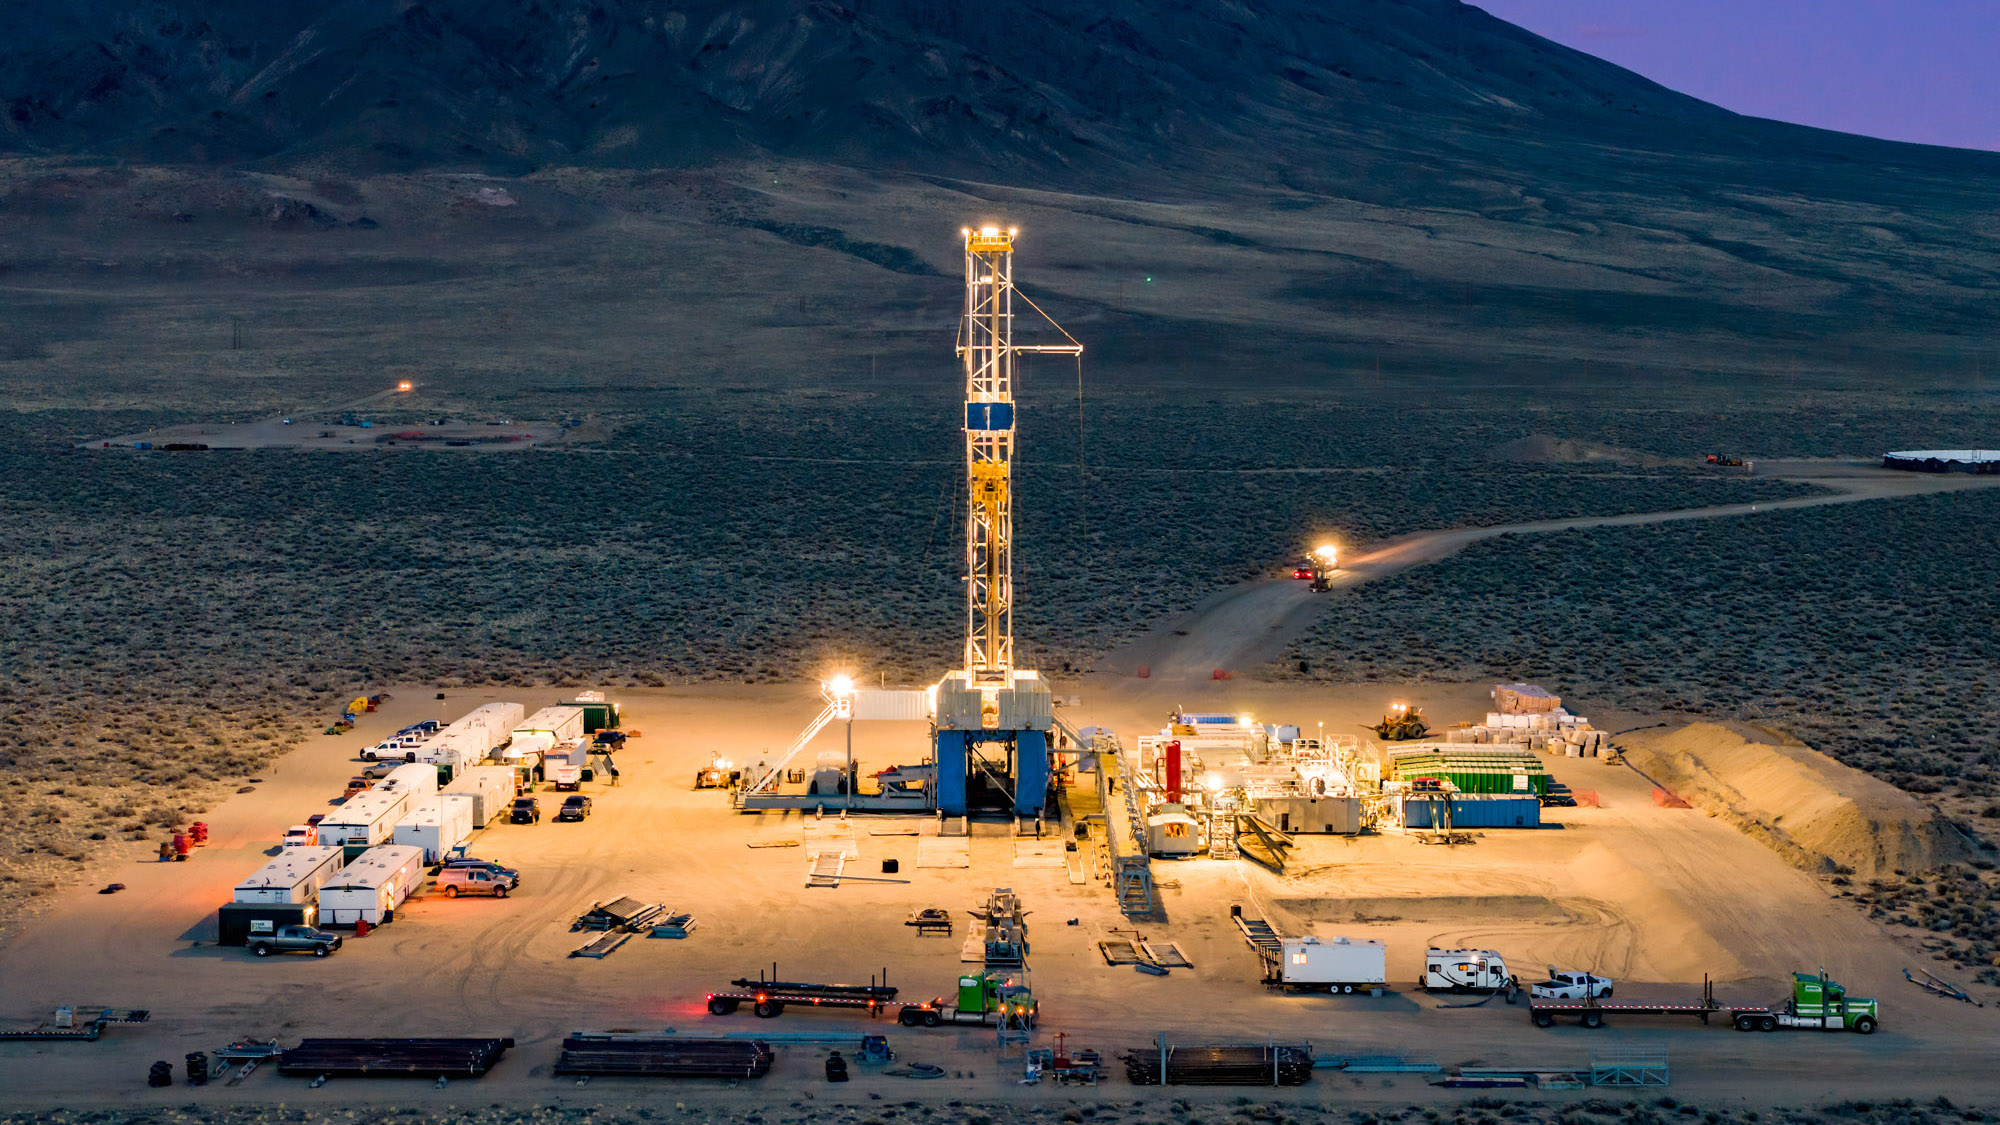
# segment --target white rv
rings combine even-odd
[[[1422,987],[1428,990],[1447,990],[1456,992],[1479,991],[1488,992],[1501,990],[1509,986],[1513,979],[1499,953],[1491,950],[1451,950],[1429,949],[1426,956]]]

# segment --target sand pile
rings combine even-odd
[[[1727,818],[1801,868],[1819,873],[1847,869],[1862,877],[1923,870],[1965,858],[1970,851],[1964,838],[1911,795],[1872,776],[1843,765],[1802,744],[1778,742],[1712,723],[1694,723],[1673,731],[1632,734],[1624,739],[1627,757],[1638,769],[1705,811]]]
[[[1667,460],[1635,451],[1593,442],[1536,434],[1514,439],[1494,447],[1489,454],[1492,459],[1505,462],[1539,464],[1611,463],[1645,466],[1667,465]]]

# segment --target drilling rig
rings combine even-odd
[[[1011,256],[1016,229],[985,226],[964,230],[965,296],[957,350],[965,373],[966,597],[964,668],[948,673],[937,686],[933,724],[937,809],[948,814],[965,813],[973,780],[982,776],[1007,794],[1016,815],[1040,814],[1048,787],[1049,733],[1054,726],[1052,694],[1037,672],[1015,666],[1011,615],[1014,601],[1012,463],[1016,448],[1014,391],[1018,355],[1036,353],[1081,356],[1082,346],[1064,331],[1065,344],[1021,345],[1013,341],[1015,291]]]

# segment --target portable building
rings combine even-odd
[[[375,786],[373,791],[400,792],[407,794],[413,800],[433,796],[439,791],[438,766],[434,764],[419,762],[406,764],[393,769]]]
[[[497,702],[483,705],[469,712],[445,727],[419,751],[419,759],[452,766],[455,770],[484,760],[508,740],[515,726],[520,724],[526,709],[519,703]]]
[[[511,747],[524,753],[533,752],[548,756],[557,748],[566,748],[569,744],[585,737],[585,708],[575,705],[556,705],[542,708],[516,725],[511,732]]]
[[[1378,991],[1386,985],[1386,946],[1379,940],[1355,940],[1342,936],[1281,938],[1279,979],[1282,984],[1296,988],[1323,988],[1334,992]]]
[[[394,843],[422,848],[426,863],[440,863],[451,849],[464,841],[472,832],[474,799],[471,794],[455,793],[432,796],[413,801],[404,819],[397,823],[393,832]]]
[[[621,725],[620,707],[617,702],[608,700],[602,691],[585,691],[569,704],[584,709],[584,734],[593,734],[602,729],[618,729]]]
[[[388,844],[373,848],[359,857],[319,890],[319,922],[324,925],[350,925],[363,920],[375,925],[393,920],[393,911],[403,903],[420,882],[425,871],[424,857],[421,848],[406,845]]]
[[[1287,834],[1358,834],[1361,830],[1361,798],[1356,795],[1336,795],[1332,796],[1292,796],[1255,798],[1254,808],[1261,819]]]
[[[462,770],[439,792],[445,794],[465,794],[472,798],[472,828],[483,828],[505,813],[516,794],[516,772],[507,766],[475,765]]]
[[[390,837],[394,825],[401,819],[410,797],[408,792],[370,789],[347,799],[341,807],[318,825],[318,839],[322,845],[358,845],[371,846],[382,843]]]
[[[314,902],[281,903],[277,902],[259,903],[231,902],[218,907],[218,945],[244,947],[252,937],[268,936],[287,925],[316,925],[318,908]]]
[[[340,870],[343,862],[343,849],[338,846],[301,846],[286,848],[235,887],[233,899],[236,903],[308,903],[314,901],[319,888]]]
[[[1450,794],[1406,795],[1400,799],[1402,824],[1407,828],[1427,829],[1434,828],[1466,829],[1473,828],[1540,828],[1540,799],[1530,796],[1454,793]],[[1448,821],[1443,824],[1436,823],[1439,808],[1447,810]]]
[[[1147,850],[1150,855],[1165,857],[1181,857],[1195,855],[1201,846],[1197,822],[1181,806],[1168,804],[1159,806],[1159,811],[1147,818]]]

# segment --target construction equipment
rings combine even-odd
[[[1370,728],[1385,741],[1410,741],[1425,738],[1431,733],[1421,708],[1411,708],[1407,703],[1393,703],[1382,721]]]
[[[1706,456],[1706,463],[1720,467],[1744,467],[1746,463],[1743,458],[1731,455],[1711,453]]]
[[[862,1065],[885,1065],[896,1058],[896,1053],[889,1046],[887,1037],[882,1035],[863,1035],[859,1046],[852,1057],[855,1062]]]
[[[742,771],[735,768],[719,751],[711,754],[711,763],[696,773],[693,787],[697,790],[733,787],[740,779]]]
[[[1033,1084],[1045,1076],[1060,1085],[1095,1085],[1103,1078],[1104,1068],[1101,1056],[1096,1050],[1080,1049],[1073,1052],[1066,1047],[1067,1033],[1055,1034],[1055,1046],[1051,1048],[1035,1048],[1028,1051],[1026,1057],[1028,1083]]]
[[[1550,1028],[1561,1016],[1574,1015],[1582,1027],[1594,1029],[1602,1026],[1608,1015],[1694,1015],[1706,1025],[1712,1016],[1720,1016],[1739,1031],[1774,1031],[1780,1029],[1850,1030],[1860,1034],[1871,1034],[1878,1025],[1877,1000],[1847,997],[1843,987],[1824,974],[1793,973],[1793,995],[1777,1007],[1717,1002],[1712,981],[1704,977],[1702,995],[1695,1001],[1628,1000],[1606,1001],[1593,998],[1558,1001],[1530,997],[1530,1017],[1537,1027]]]
[[[984,948],[984,962],[989,968],[1018,968],[1024,965],[1029,949],[1026,934],[1025,913],[1011,888],[995,888],[982,910],[972,913],[985,921]]]
[[[1294,577],[1304,577],[1310,580],[1309,589],[1314,592],[1325,592],[1331,588],[1331,575],[1338,570],[1338,551],[1336,546],[1330,543],[1322,545],[1306,556],[1302,567],[1294,569]]]
[[[961,974],[955,1004],[941,996],[925,1003],[902,1006],[897,1015],[898,1024],[908,1027],[935,1027],[945,1024],[970,1024],[999,1027],[1005,1030],[1032,1030],[1038,1018],[1038,1003],[1029,989],[1012,975],[992,970]]]

